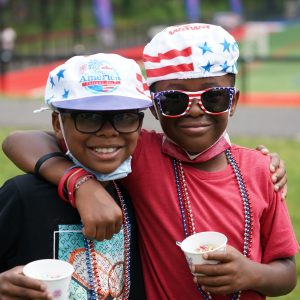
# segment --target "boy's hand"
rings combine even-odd
[[[22,272],[24,266],[19,266],[4,272],[0,274],[0,299],[6,300],[27,299],[46,299],[48,300],[53,298],[49,295],[46,290],[46,285],[42,282],[25,276]]]
[[[111,196],[106,191],[103,186],[93,179],[90,179],[77,190],[75,195],[76,201],[76,205],[81,217],[83,225],[83,233],[86,238],[100,241],[104,239],[111,239],[114,234],[119,232],[121,228],[123,219],[121,209]]]
[[[213,252],[208,254],[204,254],[204,258],[210,260],[220,260],[219,264],[211,265],[213,264],[195,265],[192,268],[192,272],[194,273],[204,274],[205,275],[194,276],[194,282],[198,284],[204,290],[213,294],[230,294],[238,291],[249,290],[254,279],[252,278],[253,274],[251,271],[251,266],[252,262],[236,249],[228,245],[225,252]]]
[[[281,160],[278,153],[270,153],[268,149],[264,146],[262,145],[258,145],[255,150],[258,150],[264,154],[266,155],[270,155],[271,157],[270,171],[273,173],[272,177],[272,181],[274,184],[274,188],[276,192],[282,188],[283,188],[282,193],[282,199],[285,199],[287,195],[287,179],[285,166],[283,160]]]

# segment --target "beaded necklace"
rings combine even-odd
[[[113,180],[113,184],[119,199],[123,215],[124,241],[124,277],[123,296],[123,300],[128,300],[129,296],[130,286],[130,250],[131,230],[131,226],[128,213],[128,209],[125,201],[117,184]],[[88,283],[91,288],[89,291],[89,295],[88,299],[92,300],[96,300],[101,299],[101,294],[103,294],[101,289],[101,285],[97,265],[96,253],[93,240],[84,239],[85,253],[86,257],[86,261],[88,276]]]
[[[228,148],[225,153],[227,159],[234,172],[238,185],[241,198],[243,202],[244,212],[244,216],[245,224],[244,222],[243,243],[243,255],[250,258],[252,240],[253,220],[251,208],[251,203],[247,189],[242,175],[239,167],[237,163],[230,150]],[[173,167],[175,176],[177,191],[178,199],[182,221],[185,238],[195,233],[196,233],[192,210],[186,182],[184,174],[184,171],[181,160],[173,159]],[[208,300],[212,299],[212,296],[199,287],[198,288],[203,299]],[[241,295],[241,291],[232,294],[230,300],[236,300],[240,299]]]

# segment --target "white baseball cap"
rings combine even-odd
[[[237,74],[237,60],[239,56],[239,49],[234,37],[220,26],[201,23],[192,23],[190,24],[180,25],[168,27],[154,36],[152,40],[145,46],[143,53],[143,57],[147,78],[147,82],[149,86],[158,81],[173,79],[187,79],[220,76],[230,73]]]
[[[146,109],[152,105],[148,87],[139,66],[134,60],[125,58],[116,54],[111,54],[100,53],[88,56],[74,56],[61,65],[57,67],[49,73],[45,91],[45,103],[53,110],[62,109],[94,111],[120,110],[137,109]]]

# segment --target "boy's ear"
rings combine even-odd
[[[240,94],[240,92],[238,89],[236,93],[234,96],[232,101],[232,105],[230,111],[230,117],[234,115],[238,102]]]
[[[59,120],[59,116],[57,112],[52,112],[52,126],[55,134],[58,139],[63,139],[63,135],[61,129],[61,125]]]

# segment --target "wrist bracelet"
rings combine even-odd
[[[95,178],[95,176],[91,174],[87,174],[89,175],[86,175],[79,179],[75,184],[74,188],[74,192],[83,184],[89,180],[90,179]]]
[[[78,187],[77,188],[78,188],[80,184],[83,184],[83,183],[89,179],[93,178],[94,176],[84,169],[81,168],[79,172],[78,170],[75,174],[74,173],[67,184],[67,187],[68,199],[71,205],[75,208],[76,208],[75,197],[74,197],[77,183],[79,183]],[[81,183],[78,182],[81,180],[83,180]],[[84,182],[84,179],[85,177],[85,181]]]
[[[61,199],[65,201],[70,203],[74,208],[76,208],[75,197],[74,198],[75,192],[79,187],[81,185],[90,179],[94,178],[95,176],[89,173],[89,172],[82,168],[76,165],[73,165],[73,166],[67,169],[62,177],[59,182],[58,189],[58,194]]]
[[[70,168],[67,169],[62,177],[59,182],[58,189],[58,194],[61,199],[67,202],[69,202],[68,196],[68,192],[65,192],[67,187],[66,183],[71,175],[72,175],[80,170],[81,168],[75,165]]]
[[[38,176],[40,176],[39,172],[41,167],[44,162],[53,157],[65,157],[65,154],[61,152],[54,152],[46,154],[39,158],[35,165],[34,170],[34,174]]]
[[[76,190],[83,184],[89,180],[95,178],[95,176],[91,174],[86,173],[88,174],[82,176],[83,172],[82,174],[81,172],[81,177],[77,176],[76,180],[74,180],[72,184],[68,185],[68,197],[71,205],[75,208],[76,208],[75,195]]]

